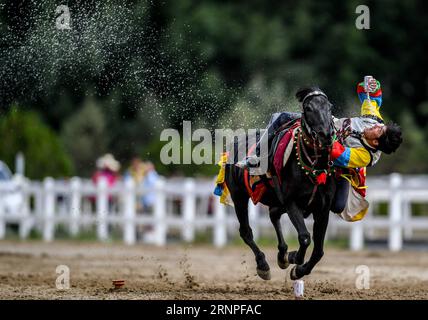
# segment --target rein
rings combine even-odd
[[[318,148],[317,147],[313,148],[315,154],[313,159],[308,153],[306,145],[310,144],[308,140],[304,137],[304,133],[302,127],[297,129],[296,134],[294,140],[294,144],[296,153],[297,163],[305,173],[313,184],[314,185],[311,196],[308,202],[307,206],[309,206],[313,201],[319,185],[321,184],[325,184],[327,179],[327,175],[330,176],[337,170],[333,166],[333,162],[330,157],[331,146],[328,147],[328,158],[327,169],[315,169],[321,154],[319,156],[317,152]]]
[[[325,184],[320,180],[319,175],[325,174],[330,176],[335,170],[330,154],[331,146],[327,146],[328,156],[327,169],[317,169],[316,167],[319,159],[322,155],[317,153],[319,151],[323,151],[326,149],[317,147],[313,148],[315,154],[311,157],[306,149],[313,144],[308,141],[307,137],[304,133],[303,129],[301,127],[296,129],[296,134],[294,138],[294,142],[297,160],[298,164],[305,173],[311,180],[315,184]],[[333,141],[335,141],[337,137],[333,137]],[[315,181],[312,179],[318,179]]]
[[[301,126],[296,130],[296,134],[294,138],[294,144],[296,153],[297,163],[305,173],[314,186],[308,205],[309,206],[313,201],[319,185],[326,183],[327,177],[332,175],[336,170],[333,165],[333,161],[331,159],[331,150],[334,143],[337,139],[336,133],[334,136],[330,145],[325,146],[319,141],[317,133],[310,128],[307,124],[304,112],[302,116]],[[319,159],[324,151],[328,151],[327,162],[327,169],[316,169]],[[318,92],[306,96],[304,100],[309,96],[320,95]],[[314,156],[309,154],[308,149],[313,150]],[[333,121],[331,121],[330,126],[334,127]],[[326,96],[323,92],[321,95]]]

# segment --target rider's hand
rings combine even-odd
[[[368,92],[371,93],[375,92],[378,88],[378,81],[376,79],[372,78],[372,80],[371,78],[368,84]],[[366,89],[365,91],[367,92]]]
[[[373,79],[370,80],[369,85],[369,95],[371,100],[376,100],[378,106],[381,106],[382,102],[382,92],[380,82],[373,78]],[[365,89],[364,82],[360,82],[357,86],[357,93],[360,101],[362,104],[366,98],[367,100],[367,94]]]

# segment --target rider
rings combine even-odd
[[[349,172],[345,172],[338,181],[335,198],[331,211],[338,213],[342,213],[347,204],[350,184],[365,198],[365,168],[369,166],[374,166],[380,158],[382,152],[390,154],[396,151],[402,142],[402,137],[401,128],[396,124],[392,122],[385,124],[379,110],[382,104],[382,92],[380,82],[371,77],[366,83],[362,82],[357,85],[357,91],[359,99],[362,104],[361,109],[361,116],[352,118],[334,118],[334,122],[340,141],[336,141],[333,145],[331,155],[334,160],[335,167],[349,168]],[[352,222],[355,218],[349,217]],[[360,218],[365,215],[365,210]]]
[[[396,151],[402,142],[401,131],[400,127],[396,124],[391,122],[386,125],[379,111],[382,104],[382,94],[380,82],[373,78],[366,83],[362,82],[357,85],[357,91],[359,99],[362,104],[361,111],[361,116],[352,118],[334,118],[335,127],[340,137],[340,141],[336,141],[333,145],[331,155],[334,161],[335,167],[350,168],[355,168],[353,172],[359,174],[363,179],[365,175],[365,167],[375,165],[379,159],[382,152],[389,154]],[[341,213],[347,204],[349,188],[349,184],[348,180],[344,178],[339,178],[337,186],[335,200],[331,210],[336,213]],[[274,132],[279,129],[282,125],[294,119],[301,117],[301,114],[295,113],[284,112],[274,116],[275,120],[272,121],[267,130],[269,141],[274,136]],[[237,164],[239,167],[256,167],[260,161],[258,155],[252,155]],[[353,182],[353,177],[349,180]]]

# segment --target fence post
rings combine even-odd
[[[402,228],[401,224],[402,220],[402,211],[401,213],[402,205],[402,197],[400,192],[400,188],[402,181],[401,175],[397,173],[390,174],[390,189],[391,187],[389,206],[389,219],[390,223],[389,228],[389,249],[392,251],[400,251],[402,247]]]
[[[5,238],[6,230],[6,224],[4,210],[4,202],[3,197],[4,196],[0,195],[0,239],[4,239]],[[2,190],[1,193],[3,193]]]
[[[189,242],[194,240],[195,229],[194,224],[196,207],[195,184],[193,179],[190,178],[185,181],[184,189],[185,195],[184,193],[183,209],[182,214],[183,212],[183,219],[184,221],[182,229],[182,234],[184,241]]]
[[[25,172],[25,158],[22,152],[18,152],[16,155],[15,160],[15,173],[21,176],[24,176]]]
[[[44,206],[43,237],[44,241],[49,242],[53,240],[54,236],[55,220],[54,222],[55,216],[55,196],[54,183],[54,179],[50,177],[44,178]]]
[[[259,236],[258,217],[258,207],[255,205],[254,204],[250,198],[249,203],[249,213],[248,211],[249,216],[249,220],[250,226],[253,232],[253,236],[254,240],[257,240]]]
[[[350,249],[353,251],[358,251],[363,249],[364,245],[364,232],[363,223],[362,221],[358,221],[356,222],[352,222],[351,228],[350,239]]]
[[[166,184],[164,178],[159,178],[157,182],[155,187],[156,193],[156,200],[154,210],[154,220],[155,224],[154,229],[154,237],[155,237],[154,241],[156,245],[161,246],[166,244],[167,227],[166,222],[166,201],[165,186]]]
[[[124,220],[123,235],[125,244],[130,245],[135,244],[136,240],[136,227],[135,223],[136,213],[136,196],[135,183],[132,178],[125,179],[125,186],[123,195],[124,205]]]
[[[214,215],[215,213],[214,224],[214,245],[217,247],[222,247],[226,244],[227,240],[226,219],[226,210],[225,205],[221,204],[218,198],[214,199],[215,206],[215,210]]]
[[[21,239],[23,239],[27,238],[32,226],[33,221],[32,220],[33,217],[30,216],[30,207],[29,200],[30,194],[29,189],[29,185],[28,183],[23,176],[20,176],[19,185],[19,187],[21,190],[23,198],[22,207],[22,215],[19,228],[19,235]]]
[[[409,223],[411,222],[412,218],[412,206],[410,201],[402,199],[404,200],[402,204],[403,215],[404,233],[404,237],[410,240],[413,236],[413,231],[412,227]]]
[[[43,226],[44,223],[43,220],[44,213],[43,215],[44,201],[44,193],[43,188],[38,185],[37,186],[34,190],[34,210],[35,224],[35,228],[42,234]]]
[[[373,239],[375,236],[375,228],[371,226],[371,221],[373,220],[373,216],[375,211],[375,206],[379,207],[379,203],[372,201],[370,201],[370,205],[369,206],[368,211],[364,219],[364,220],[366,224],[365,236],[369,239]]]
[[[98,239],[103,241],[108,239],[108,225],[107,221],[108,207],[108,191],[107,193],[108,186],[107,179],[101,176],[97,184],[97,195],[96,199],[97,219],[97,235]]]
[[[76,236],[78,234],[79,230],[79,226],[81,214],[81,195],[80,191],[81,187],[81,181],[79,177],[73,177],[71,180],[70,184],[71,190],[71,202],[70,200],[71,211],[70,232],[72,236]]]

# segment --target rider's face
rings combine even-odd
[[[364,130],[364,136],[367,141],[374,147],[375,147],[379,144],[378,139],[384,134],[386,130],[386,126],[381,124],[377,124],[373,126]]]

